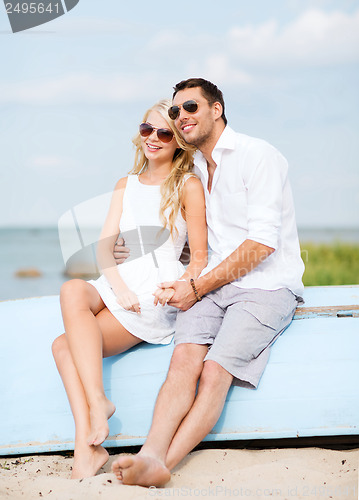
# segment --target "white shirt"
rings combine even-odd
[[[268,290],[274,290],[284,287],[290,289],[296,296],[301,296],[303,292],[302,276],[304,271],[304,265],[300,255],[300,249],[296,225],[293,199],[288,177],[288,163],[279,151],[265,141],[235,132],[227,125],[212,152],[212,157],[217,166],[214,172],[210,193],[208,189],[208,178],[207,163],[202,153],[198,150],[195,155],[195,173],[200,177],[205,191],[208,238],[211,254],[208,266],[203,271],[201,275],[205,274],[215,267],[233,252],[241,244],[248,238],[276,250],[253,270],[238,280],[233,281],[234,285],[243,288],[258,288]]]

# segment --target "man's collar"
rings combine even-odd
[[[233,150],[235,149],[236,141],[236,134],[233,129],[231,129],[227,124],[226,126],[218,140],[213,150],[213,151],[221,149],[221,150],[228,149]]]
[[[233,129],[232,129],[227,125],[220,136],[212,152],[212,157],[218,166],[217,158],[218,160],[218,155],[221,151],[226,150],[234,150],[236,145],[236,134]],[[202,168],[207,168],[207,164],[206,160],[201,151],[197,150],[194,156],[194,163],[197,167]]]

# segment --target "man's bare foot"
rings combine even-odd
[[[169,470],[161,462],[154,458],[148,456],[137,454],[138,455],[120,457],[112,463],[112,469],[116,476],[123,484],[130,485],[138,485],[148,487],[153,486],[160,487],[165,485],[170,479],[171,475]]]
[[[74,463],[73,463],[71,479],[81,479],[94,476],[103,465],[108,461],[109,455],[107,451],[101,446],[87,446],[79,450],[75,450],[74,457]]]
[[[90,434],[88,438],[88,445],[96,446],[100,445],[105,441],[108,436],[109,432],[108,420],[114,413],[116,409],[114,404],[106,398],[94,405],[90,405],[90,414],[91,430]]]

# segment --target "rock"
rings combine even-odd
[[[42,276],[42,272],[36,268],[20,268],[15,272],[15,276],[21,278],[35,278],[40,277]]]
[[[66,264],[64,272],[65,276],[72,278],[95,279],[99,277],[99,272],[93,255],[84,255],[84,252],[79,252],[71,257]]]
[[[79,278],[88,280],[89,279],[96,279],[99,277],[99,273],[95,272],[91,272],[91,270],[83,269],[69,269],[65,268],[64,273],[64,275],[72,279]]]

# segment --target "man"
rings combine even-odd
[[[209,243],[212,252],[209,265],[194,282],[180,281],[160,284],[161,288],[171,287],[176,291],[169,304],[178,308],[174,351],[166,380],[159,393],[149,434],[139,454],[120,458],[113,463],[113,471],[124,484],[163,486],[170,478],[170,472],[214,427],[222,411],[228,390],[232,383],[249,387],[256,387],[268,360],[271,345],[290,323],[303,290],[301,279],[304,267],[300,254],[292,196],[287,174],[287,162],[276,149],[264,141],[236,133],[227,124],[222,93],[214,84],[202,79],[189,79],[176,85],[169,114],[186,142],[196,146],[195,171],[202,181],[205,192]]]

